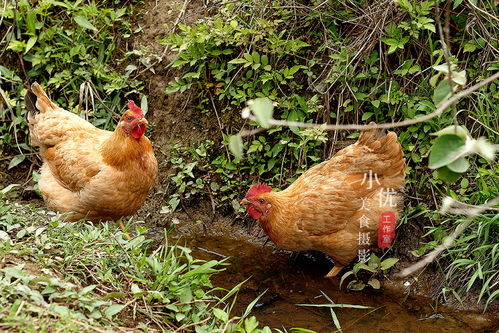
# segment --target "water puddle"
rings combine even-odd
[[[251,301],[263,291],[268,290],[252,312],[262,324],[275,328],[287,328],[298,327],[310,329],[319,332],[336,332],[328,309],[296,306],[299,304],[327,304],[327,300],[321,294],[322,290],[337,304],[353,304],[371,306],[373,309],[334,309],[345,332],[482,332],[493,331],[493,318],[470,313],[457,312],[440,307],[434,309],[435,304],[430,300],[410,295],[406,297],[401,293],[394,294],[393,292],[369,290],[352,293],[339,290],[339,279],[326,279],[322,277],[329,269],[329,265],[308,258],[291,260],[288,253],[273,253],[273,248],[258,246],[244,241],[212,236],[192,236],[182,238],[193,251],[194,257],[206,260],[219,259],[227,256],[231,265],[223,272],[214,276],[212,280],[214,285],[229,289],[251,276],[251,278],[242,288],[239,294],[237,305],[232,315],[240,315]]]

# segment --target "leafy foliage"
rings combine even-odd
[[[145,239],[146,228],[136,225],[136,236],[129,240],[112,224],[98,225],[60,222],[60,216],[18,204],[10,204],[6,198],[15,187],[11,186],[0,191],[0,262],[7,263],[0,268],[0,315],[3,328],[28,332],[48,331],[59,332],[78,331],[83,327],[89,330],[115,329],[124,325],[137,325],[128,318],[144,317],[166,332],[172,332],[181,326],[183,331],[193,331],[196,322],[196,332],[218,332],[271,333],[268,327],[261,328],[254,317],[249,317],[252,306],[257,302],[258,298],[238,317],[230,315],[232,304],[228,300],[238,293],[241,283],[221,297],[216,297],[209,276],[223,270],[224,262],[196,260],[192,257],[190,249],[177,245],[164,244],[152,251],[150,247],[151,240]]]
[[[0,69],[0,79],[6,100],[1,102],[8,103],[12,110],[7,107],[0,108],[0,118],[7,121],[0,126],[0,150],[11,153],[17,148],[22,153],[12,158],[9,168],[15,167],[25,159],[25,154],[33,151],[27,143],[28,126],[25,119],[26,111],[23,100],[25,92],[23,82],[39,82],[49,93],[55,93],[51,97],[59,105],[89,118],[94,125],[106,129],[114,127],[112,116],[98,101],[98,95],[111,110],[119,113],[125,104],[123,100],[127,94],[138,94],[142,89],[142,83],[134,77],[133,73],[137,67],[133,65],[124,66],[130,61],[133,54],[128,52],[122,46],[132,35],[140,30],[134,29],[127,19],[127,15],[133,10],[133,4],[115,7],[113,1],[102,1],[81,6],[81,1],[63,1],[41,0],[33,7],[29,0],[8,2],[3,16],[5,24],[11,28],[6,30],[0,46],[5,51]],[[85,86],[85,82],[90,82],[91,86]]]

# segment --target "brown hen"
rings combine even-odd
[[[378,223],[383,212],[393,212],[397,218],[402,206],[402,197],[400,193],[405,183],[405,164],[401,147],[394,132],[386,134],[378,129],[369,129],[362,132],[357,142],[339,151],[329,160],[323,162],[308,170],[286,189],[280,192],[272,192],[270,187],[263,185],[253,185],[241,203],[246,204],[249,215],[258,220],[264,231],[278,247],[292,251],[319,250],[331,256],[335,262],[335,266],[326,276],[331,277],[335,276],[358,255],[361,244],[371,246],[377,241]],[[369,234],[369,239],[360,239],[360,234]]]
[[[134,214],[143,203],[149,191],[157,180],[157,163],[150,141],[143,135],[146,129],[147,121],[142,114],[142,110],[135,105],[133,101],[129,101],[129,109],[122,116],[114,132],[99,129],[77,115],[60,108],[52,102],[38,84],[34,83],[26,95],[26,101],[31,140],[32,144],[38,146],[43,161],[39,183],[39,187],[46,204],[50,209],[67,214],[66,220],[73,221],[81,219],[96,220],[113,220]]]

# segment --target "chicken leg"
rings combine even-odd
[[[335,265],[330,271],[327,275],[324,276],[327,278],[331,278],[336,276],[345,266],[340,265],[336,264]]]

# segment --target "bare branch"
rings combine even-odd
[[[437,247],[429,254],[421,260],[414,264],[402,270],[397,276],[403,278],[416,272],[423,268],[436,259],[443,251],[452,247],[454,242],[460,235],[471,223],[476,216],[487,210],[497,210],[493,206],[499,204],[499,197],[494,198],[484,205],[479,206],[469,205],[455,200],[449,197],[444,199],[444,203],[442,209],[443,211],[447,210],[453,213],[463,214],[463,213],[467,215],[467,219],[458,226],[451,235],[446,237],[441,245]]]
[[[471,94],[473,92],[489,84],[495,80],[499,79],[499,72],[496,72],[495,74],[456,94],[450,98],[444,101],[437,107],[435,111],[429,114],[412,119],[390,123],[384,123],[373,125],[348,124],[344,125],[322,124],[316,124],[270,119],[269,124],[274,127],[275,126],[298,127],[305,128],[313,128],[322,129],[327,131],[342,130],[361,130],[373,128],[386,128],[384,129],[409,126],[415,124],[427,121],[438,116],[454,103],[460,99]],[[257,121],[256,117],[251,115],[247,118],[253,121]],[[248,133],[242,133],[239,135],[244,136],[252,135]]]

